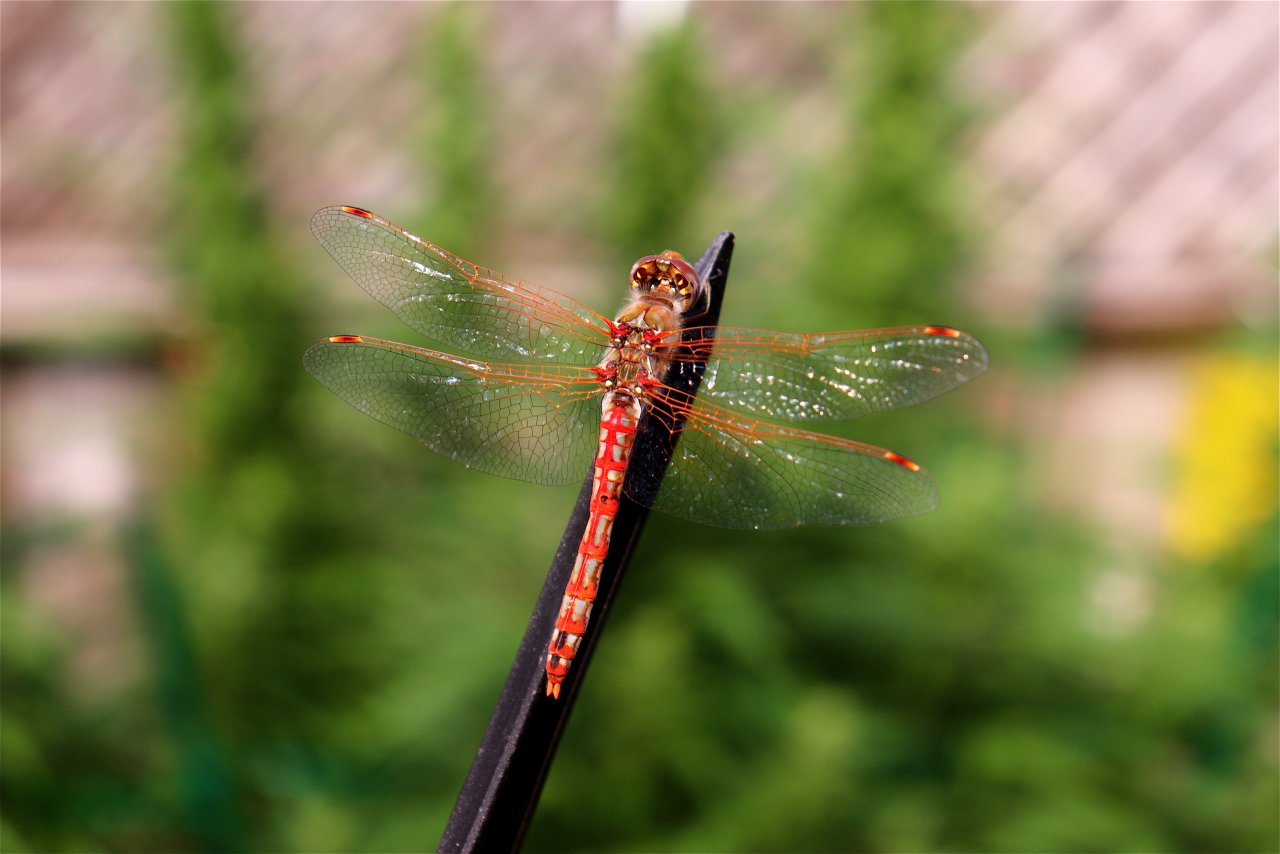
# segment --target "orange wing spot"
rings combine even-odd
[[[911,471],[916,472],[920,471],[921,466],[908,458],[891,451],[884,452],[884,458],[898,464]]]
[[[923,331],[927,334],[955,338],[960,337],[961,333],[958,329],[942,326],[926,326]]]
[[[546,686],[546,695],[550,696],[554,699],[558,699],[560,694],[560,682],[553,682],[551,678],[548,678]]]
[[[342,206],[341,209],[343,212],[369,219],[373,219],[375,215],[367,210],[352,206]]]
[[[332,336],[328,339],[330,343],[363,343],[363,337],[356,335],[338,335],[336,336]]]

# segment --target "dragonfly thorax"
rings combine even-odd
[[[596,371],[606,395],[605,408],[620,405],[630,407],[644,402],[667,363],[663,356],[663,348],[654,343],[660,336],[653,329],[619,320],[614,326],[614,339]]]

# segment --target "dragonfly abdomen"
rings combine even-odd
[[[586,628],[597,593],[600,574],[608,549],[638,419],[639,407],[633,399],[623,403],[610,394],[605,403],[595,464],[588,519],[549,645],[546,663],[546,694],[557,698]]]

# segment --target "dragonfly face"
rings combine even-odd
[[[708,302],[709,294],[694,269],[679,253],[669,250],[660,254],[642,257],[633,265],[630,276],[630,284],[635,300],[619,317],[619,322],[634,322],[640,318],[648,328],[664,331],[673,330],[679,323],[704,313]]]

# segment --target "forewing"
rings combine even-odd
[[[857,525],[913,516],[932,511],[938,502],[935,484],[918,465],[893,452],[859,443],[794,428],[749,421],[699,399],[688,415],[669,466],[651,504],[656,509],[705,524],[729,528],[777,529],[805,525]],[[637,481],[634,495],[645,492],[642,482]]]
[[[467,466],[506,477],[547,484],[580,482],[593,455],[600,425],[598,385],[587,367],[485,363],[383,340],[353,336],[338,336],[314,344],[303,357],[306,369],[333,392],[369,416],[417,438],[432,449]]]
[[[913,326],[896,328],[808,335],[726,327],[708,331],[708,335],[681,358],[693,358],[711,351],[699,396],[704,399],[747,415],[785,421],[833,421],[853,419],[869,413],[900,408],[931,399],[979,375],[987,366],[987,353],[976,339],[958,330],[939,326]]]
[[[587,365],[597,362],[609,337],[605,319],[571,298],[533,284],[507,279],[497,272],[470,263],[369,212],[353,207],[326,207],[312,217],[311,229],[320,243],[357,284],[438,347],[477,358]]]

